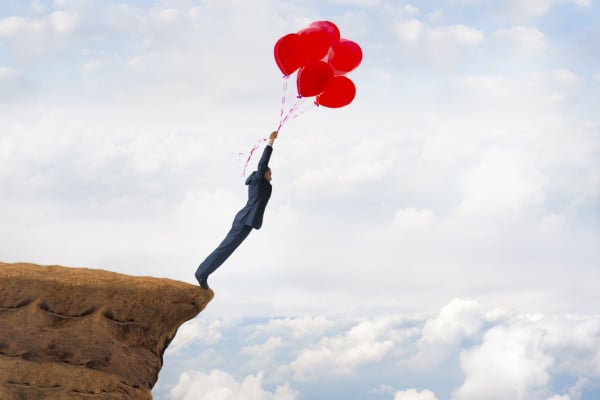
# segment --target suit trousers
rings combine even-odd
[[[223,241],[221,243],[199,266],[195,274],[196,278],[200,281],[201,279],[206,278],[226,261],[227,259],[246,238],[252,229],[253,228],[241,222],[234,221],[230,230]]]

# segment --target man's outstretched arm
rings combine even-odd
[[[263,176],[266,172],[272,151],[272,147],[276,138],[277,138],[278,132],[274,130],[270,135],[267,145],[264,150],[261,158],[259,161],[257,171],[258,169],[259,176]]]

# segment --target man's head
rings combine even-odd
[[[267,167],[266,171],[264,176],[266,180],[270,182],[272,179],[271,168],[269,167]]]

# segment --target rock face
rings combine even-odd
[[[143,400],[152,399],[151,390],[157,380],[162,364],[162,355],[181,324],[197,315],[213,297],[213,292],[185,283],[166,279],[135,277],[99,270],[27,264],[0,264],[0,400],[81,399],[111,399]]]

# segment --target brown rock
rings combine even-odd
[[[182,323],[193,318],[204,309],[213,296],[212,290],[204,290],[194,285],[168,279],[129,276],[108,271],[27,264],[0,264],[0,400],[85,399],[114,399],[141,400],[152,399],[151,390],[157,380],[162,364],[163,353]]]

